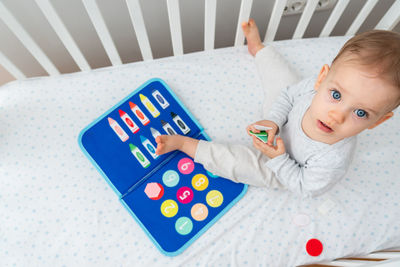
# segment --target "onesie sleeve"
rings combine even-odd
[[[355,140],[347,143],[343,146],[337,149],[330,150],[325,153],[320,153],[313,156],[302,166],[290,157],[288,153],[283,154],[266,162],[266,166],[274,172],[277,179],[286,189],[306,197],[312,197],[320,195],[327,191],[345,175],[352,158],[355,145]]]
[[[315,77],[310,77],[303,80],[296,84],[291,86],[287,86],[287,87],[283,89],[277,98],[272,104],[266,117],[266,119],[275,122],[279,127],[280,130],[287,121],[289,113],[293,107],[293,106],[298,99],[306,94],[312,95],[313,89],[313,82],[315,79]]]

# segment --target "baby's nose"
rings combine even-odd
[[[332,110],[328,112],[328,116],[334,121],[339,124],[343,123],[345,118],[344,114],[340,111],[336,110]]]

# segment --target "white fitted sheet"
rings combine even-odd
[[[190,54],[73,74],[16,81],[0,87],[0,265],[33,266],[172,266],[184,265],[189,266],[290,266],[364,253],[400,245],[400,158],[399,154],[400,112],[395,110],[395,116],[374,130],[363,132],[359,137],[354,161],[344,179],[329,192],[314,199],[302,199],[286,191],[250,187],[246,195],[214,225],[184,252],[173,259],[161,254],[121,204],[113,191],[82,153],[77,142],[79,131],[151,77],[159,77],[165,80],[199,121],[213,140],[251,145],[251,140],[244,131],[248,124],[260,119],[263,95],[260,81],[252,58],[244,46]],[[317,74],[324,63],[329,64],[347,38],[343,37],[283,41],[272,43],[303,77]],[[305,249],[307,241],[313,238],[320,240],[325,248],[319,257],[309,256]]]

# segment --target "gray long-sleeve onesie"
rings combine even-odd
[[[356,142],[356,137],[349,137],[331,145],[312,140],[302,131],[301,122],[305,112],[308,108],[315,93],[314,86],[315,77],[311,77],[291,86],[285,88],[271,106],[266,119],[274,121],[279,127],[281,136],[285,145],[286,153],[271,159],[255,148],[242,145],[228,144],[220,144],[213,142],[199,141],[194,160],[204,165],[207,170],[215,174],[233,181],[258,186],[277,187],[284,188],[307,197],[320,195],[328,190],[343,177],[351,161]],[[271,102],[269,95],[268,85],[273,84],[270,79],[265,85],[266,78],[262,77],[265,95],[264,103]],[[256,54],[256,62],[267,61],[257,58],[272,53],[278,53],[269,47]],[[274,62],[270,60],[262,66],[258,65],[261,76],[263,69],[268,70]],[[288,75],[292,78],[287,80],[287,84],[294,80],[292,73]],[[280,65],[283,59],[279,59]],[[268,108],[264,106],[264,111]],[[282,65],[281,69],[286,67]]]

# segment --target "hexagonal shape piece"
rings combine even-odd
[[[146,185],[145,192],[148,197],[153,200],[157,200],[161,198],[162,197],[164,193],[164,189],[162,185],[158,183],[154,182],[153,183],[149,183]]]

